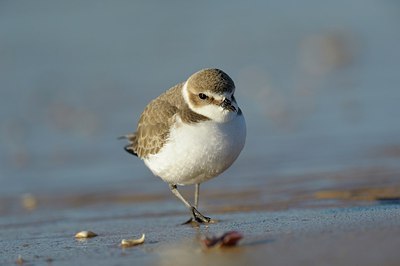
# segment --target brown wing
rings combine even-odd
[[[143,158],[151,154],[157,153],[163,146],[169,135],[170,126],[173,122],[174,116],[182,106],[183,102],[183,98],[181,95],[180,90],[183,84],[179,84],[159,96],[148,104],[142,114],[138,123],[137,131],[133,134],[125,136],[131,143],[125,147],[126,151],[139,157]]]
[[[171,126],[175,121],[175,115],[179,115],[183,122],[192,123],[207,120],[208,118],[193,112],[184,101],[181,91],[182,89],[183,83],[181,83],[168,90],[149,103],[146,107],[140,118],[137,129],[135,133],[124,136],[126,138],[130,141],[129,145],[125,146],[125,150],[130,153],[141,158],[144,158],[151,154],[155,154],[163,147],[169,136]]]

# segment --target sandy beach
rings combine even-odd
[[[397,265],[400,260],[398,252],[400,227],[400,210],[398,205],[377,205],[372,206],[320,209],[308,209],[267,212],[263,211],[214,214],[220,221],[214,225],[195,227],[179,225],[187,216],[181,214],[143,217],[136,217],[120,214],[118,208],[101,208],[90,214],[84,211],[71,210],[58,212],[57,215],[49,215],[32,218],[22,217],[15,222],[1,220],[1,265],[14,265],[20,255],[26,265],[129,265],[143,263],[147,265],[186,265],[190,263],[196,265],[212,264],[227,265],[242,265],[248,263],[255,265],[308,265],[312,264],[335,265]],[[201,236],[217,235],[230,230],[240,231],[244,236],[237,247],[203,249],[200,243]],[[141,233],[146,233],[145,244],[129,248],[123,248],[119,246],[122,239],[139,237]],[[92,239],[78,240],[74,238],[74,234],[83,229],[90,229],[100,235]],[[111,218],[111,213],[119,213]]]
[[[0,219],[0,265],[11,265],[18,262],[24,265],[129,265],[141,263],[147,265],[207,265],[211,264],[226,265],[241,265],[249,263],[253,265],[306,265],[314,264],[331,265],[397,265],[400,261],[398,250],[400,229],[400,187],[396,177],[390,181],[389,172],[379,172],[391,185],[387,187],[370,184],[365,172],[359,172],[358,178],[353,178],[352,183],[365,182],[350,190],[342,190],[339,175],[335,174],[337,187],[330,190],[304,191],[292,194],[285,184],[275,184],[274,189],[288,196],[286,200],[278,200],[273,191],[268,192],[270,197],[262,197],[268,190],[256,188],[245,191],[204,192],[204,207],[208,215],[217,220],[214,224],[197,226],[180,224],[189,217],[182,205],[166,191],[154,195],[108,192],[63,196],[29,197],[36,205],[27,205],[27,198],[8,199],[7,206],[14,206],[12,210],[4,211]],[[204,248],[201,243],[203,237],[216,236],[229,231],[239,231],[244,237],[235,247]],[[147,235],[143,245],[126,248],[120,247],[121,239],[139,238],[143,232]],[[90,230],[99,235],[89,239],[75,239],[74,234],[83,230]],[[391,176],[397,177],[398,173],[391,171]],[[370,178],[375,174],[369,171]]]

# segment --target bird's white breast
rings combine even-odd
[[[145,164],[150,168],[153,173],[161,178],[166,182],[172,184],[187,185],[199,183],[203,182],[218,175],[228,168],[236,159],[244,146],[246,135],[246,127],[243,115],[239,115],[230,121],[223,123],[214,122],[212,120],[189,124],[184,123],[178,118],[176,123],[171,129],[168,140],[159,152],[144,159]]]

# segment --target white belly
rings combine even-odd
[[[226,123],[217,123],[213,121],[208,121],[191,124],[178,123],[178,125],[171,130],[169,140],[160,151],[158,154],[152,155],[144,160],[145,164],[150,168],[153,173],[161,178],[166,182],[171,184],[186,185],[201,183],[218,175],[231,166],[238,156],[244,146],[246,135],[246,127],[243,114]]]

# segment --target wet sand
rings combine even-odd
[[[37,196],[31,195],[16,199],[3,199],[0,204],[11,206],[0,218],[0,265],[8,265],[16,263],[27,265],[130,265],[134,264],[169,265],[245,265],[308,265],[312,264],[333,265],[398,265],[400,258],[398,251],[400,244],[400,185],[397,180],[398,172],[393,170],[370,170],[325,174],[326,187],[300,190],[316,177],[294,177],[296,192],[292,191],[290,183],[265,181],[270,185],[247,188],[243,190],[217,191],[210,188],[204,190],[201,210],[218,221],[214,224],[197,226],[181,225],[188,217],[183,207],[167,190],[157,193],[133,193],[112,191],[99,193]],[[232,230],[240,232],[244,237],[237,247],[204,249],[200,243],[202,237],[221,234]],[[121,239],[139,238],[143,232],[147,236],[144,244],[129,248],[120,247]],[[80,240],[74,238],[75,233],[84,230],[91,230],[99,235],[95,238]],[[377,175],[384,177],[385,183],[378,182]]]
[[[400,207],[396,205],[382,205],[378,206],[305,210],[293,210],[282,212],[251,212],[214,215],[221,219],[217,224],[195,228],[178,224],[188,217],[181,215],[169,215],[145,218],[128,217],[105,218],[101,216],[81,217],[77,214],[63,212],[53,217],[39,217],[33,222],[20,221],[16,223],[3,225],[1,231],[1,265],[12,265],[20,254],[27,265],[43,265],[47,263],[54,265],[129,265],[142,263],[157,265],[202,265],[206,264],[231,265],[242,265],[246,263],[253,265],[306,265],[314,264],[335,265],[398,265],[400,258],[398,251],[400,243]],[[199,236],[217,234],[235,229],[245,235],[237,247],[204,250],[200,244]],[[142,232],[146,233],[146,239],[143,245],[130,248],[120,248],[121,239],[139,237]],[[82,241],[74,239],[74,234],[83,229],[92,229],[100,236]],[[115,210],[104,208],[102,212],[111,213]]]

